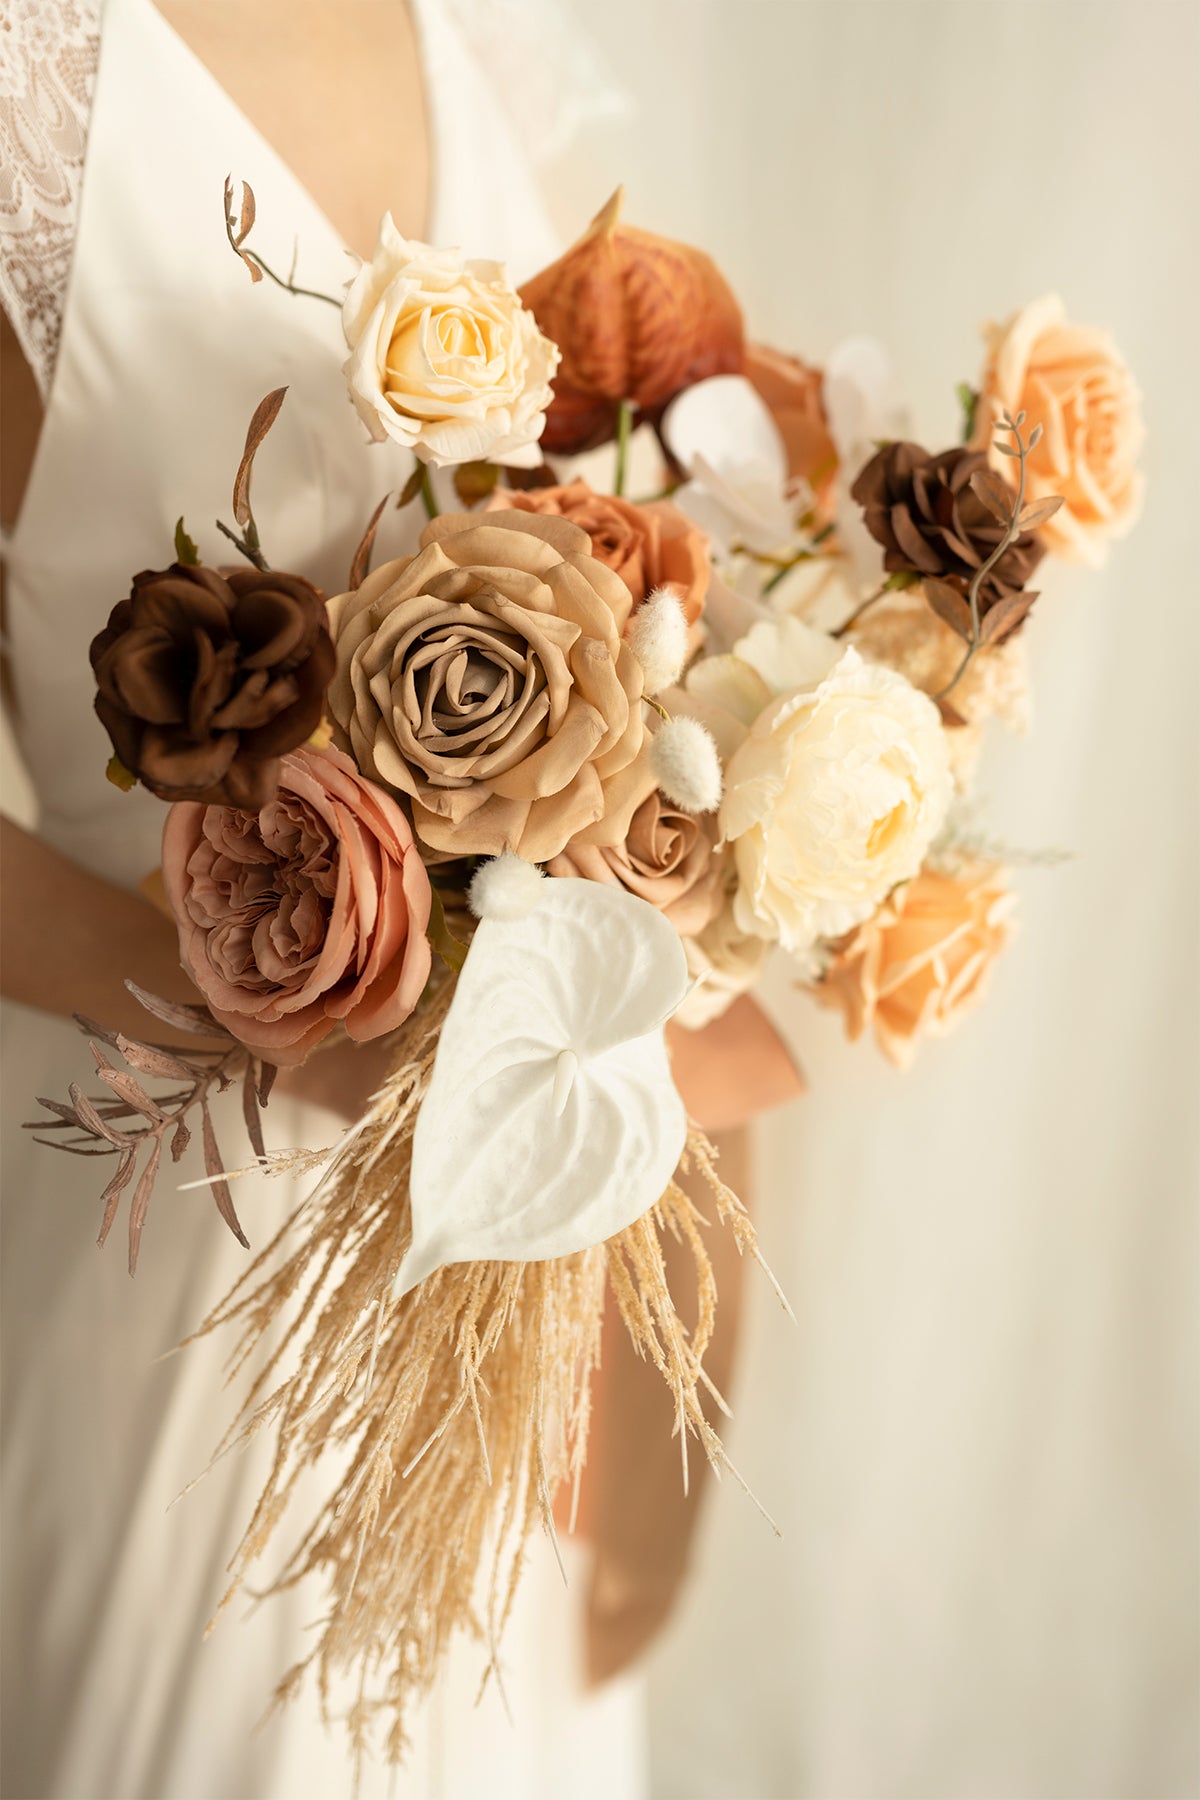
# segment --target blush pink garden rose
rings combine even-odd
[[[273,1063],[294,1067],[339,1024],[358,1042],[376,1038],[402,1024],[417,1004],[430,973],[431,953],[426,934],[431,902],[430,884],[403,811],[338,751],[303,748],[284,758],[277,795],[257,812],[184,801],[171,807],[163,834],[163,881],[179,928],[181,959],[217,1020],[252,1051]]]
[[[1049,295],[1023,308],[1006,325],[987,328],[988,359],[982,382],[973,447],[990,450],[993,463],[1008,480],[1015,465],[995,450],[995,426],[1001,413],[1027,413],[1026,430],[1041,424],[1043,436],[1027,460],[1027,498],[1033,501],[1060,494],[1065,502],[1038,532],[1050,550],[1064,558],[1099,567],[1111,539],[1125,534],[1136,521],[1142,503],[1143,479],[1136,466],[1145,436],[1140,394],[1129,369],[1106,331],[1071,323],[1059,296]]]

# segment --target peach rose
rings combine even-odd
[[[821,516],[831,516],[838,459],[826,416],[823,399],[823,371],[762,344],[747,345],[744,372],[773,417],[785,445],[789,478],[804,480],[812,487]]]
[[[1065,503],[1039,531],[1049,547],[1061,556],[1097,567],[1103,560],[1109,538],[1125,534],[1136,520],[1142,502],[1143,480],[1135,465],[1145,437],[1140,395],[1129,370],[1106,331],[1070,323],[1061,299],[1052,294],[1028,305],[1004,326],[987,329],[988,359],[982,382],[973,445],[990,449],[995,465],[1008,480],[1014,465],[996,451],[994,427],[1001,413],[1025,410],[1028,428],[1040,423],[1043,435],[1027,461],[1027,498],[1034,500],[1057,494]]]
[[[340,1023],[351,1038],[366,1042],[395,1028],[414,1010],[428,978],[432,956],[426,934],[431,900],[429,881],[403,811],[337,751],[304,748],[283,758],[278,793],[257,812],[195,802],[176,803],[168,813],[163,840],[163,882],[179,929],[181,959],[218,1021],[257,1054],[286,1067],[297,1063]]]
[[[565,519],[509,510],[473,515],[443,515],[426,526],[418,555],[382,564],[355,590],[328,603],[338,665],[327,697],[337,742],[368,776],[410,799],[417,836],[432,849],[458,855],[493,855],[509,850],[543,863],[589,826],[603,826],[600,842],[621,843],[642,790],[637,760],[643,744],[641,667],[621,636],[633,604],[628,587],[593,555],[588,535]]]
[[[619,497],[596,493],[581,477],[568,484],[518,492],[496,491],[487,510],[505,507],[568,519],[590,534],[593,555],[620,576],[629,589],[636,606],[657,588],[670,587],[682,604],[689,624],[696,624],[702,611],[711,570],[705,534],[668,500],[636,504]]]
[[[850,1039],[856,1039],[871,1025],[880,1049],[899,1069],[909,1068],[922,1035],[944,1035],[954,1027],[965,1010],[984,996],[993,961],[1010,937],[1014,897],[1005,885],[1003,870],[993,863],[977,862],[952,875],[924,868],[913,880],[895,890],[876,915],[855,930],[838,946],[828,971],[813,991],[820,1002],[841,1009]]]
[[[724,904],[724,856],[715,852],[716,819],[688,814],[670,803],[647,774],[644,798],[638,803],[623,843],[602,846],[590,843],[586,832],[546,865],[550,876],[578,877],[620,886],[659,909],[684,938],[702,931]]]

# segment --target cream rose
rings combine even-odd
[[[354,405],[376,442],[391,438],[438,466],[484,459],[510,466],[533,467],[542,459],[538,446],[559,354],[509,284],[501,263],[463,259],[458,250],[440,251],[402,237],[387,214],[373,260],[363,263],[349,287],[343,307],[343,328],[351,353],[343,368]]]
[[[1145,437],[1139,390],[1108,333],[1069,322],[1061,298],[1052,294],[1028,305],[1003,326],[988,328],[988,359],[982,382],[974,446],[992,449],[992,461],[1008,479],[1014,464],[996,452],[994,427],[1001,413],[1025,410],[1029,428],[1040,423],[1043,437],[1027,459],[1027,499],[1062,495],[1064,504],[1039,531],[1048,546],[1063,557],[1096,566],[1102,563],[1109,538],[1124,534],[1136,520],[1142,501],[1143,479],[1135,465]]]
[[[719,824],[724,838],[733,843],[739,885],[733,908],[740,929],[781,942],[789,951],[801,951],[820,938],[839,936],[867,918],[895,884],[915,874],[944,819],[952,791],[945,737],[935,705],[896,672],[866,662],[849,648],[814,689],[777,696],[760,713],[729,760]]]

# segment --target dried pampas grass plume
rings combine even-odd
[[[267,1430],[275,1440],[271,1472],[235,1557],[224,1610],[279,1533],[300,1481],[323,1476],[325,1499],[266,1591],[281,1591],[316,1573],[330,1600],[310,1652],[279,1684],[277,1700],[293,1697],[312,1666],[325,1718],[333,1716],[335,1682],[349,1673],[358,1693],[346,1719],[358,1762],[380,1734],[389,1761],[402,1760],[412,1706],[429,1689],[455,1631],[473,1631],[486,1645],[485,1681],[495,1673],[529,1535],[540,1525],[553,1536],[553,1494],[564,1479],[578,1487],[584,1464],[606,1281],[638,1353],[657,1366],[672,1391],[685,1483],[688,1435],[697,1437],[714,1466],[732,1468],[701,1404],[714,1393],[702,1367],[715,1316],[716,1292],[699,1209],[674,1181],[652,1211],[608,1243],[570,1257],[538,1263],[474,1263],[442,1269],[398,1302],[392,1287],[411,1235],[408,1186],[413,1130],[454,983],[442,973],[423,1008],[399,1032],[394,1070],[358,1127],[340,1144],[324,1181],[200,1329],[240,1328],[232,1370],[274,1345],[218,1455]],[[711,1145],[693,1129],[686,1154],[711,1193],[718,1220],[757,1259],[753,1228],[743,1206],[717,1175]],[[690,1248],[699,1299],[694,1330],[685,1329],[667,1283],[662,1241],[668,1232]]]

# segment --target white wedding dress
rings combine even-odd
[[[167,1357],[246,1264],[204,1191],[159,1189],[133,1283],[118,1240],[96,1252],[98,1165],[37,1147],[19,1128],[40,1093],[58,1097],[91,1063],[83,1037],[46,1015],[5,1007],[3,1278],[3,1781],[7,1800],[334,1800],[352,1789],[344,1739],[321,1728],[313,1691],[259,1727],[275,1682],[306,1649],[321,1593],[235,1609],[202,1641],[262,1471],[259,1453],[228,1458],[175,1508],[169,1503],[201,1471],[232,1413],[221,1379],[228,1344],[209,1341]],[[295,238],[304,285],[338,292],[350,266],[334,229],[279,158],[148,0],[106,0],[89,118],[81,202],[68,234],[50,231],[41,273],[66,283],[62,312],[26,306],[24,343],[35,356],[58,338],[38,459],[8,552],[8,650],[15,681],[17,737],[37,795],[40,833],[66,856],[127,887],[157,865],[163,807],[141,790],[124,796],[104,780],[108,744],[93,714],[87,644],[138,569],[167,564],[179,513],[211,561],[228,554],[212,523],[225,515],[245,424],[263,393],[287,383],[288,400],[255,470],[256,514],[273,562],[305,571],[336,592],[370,510],[408,471],[396,447],[369,447],[343,390],[338,314],[263,283],[254,288],[224,240],[220,197],[226,171],[253,184],[260,214],[254,242],[273,265],[289,265]],[[620,1680],[590,1700],[579,1692],[571,1600],[539,1543],[506,1647],[507,1716],[494,1684],[475,1707],[481,1652],[466,1643],[415,1726],[412,1758],[398,1777],[369,1767],[363,1795],[632,1800],[641,1792],[640,1683]],[[415,6],[432,127],[436,187],[430,239],[509,259],[518,279],[548,260],[555,247],[528,169],[479,63],[439,0]],[[239,1186],[238,1210],[255,1247],[267,1241],[298,1197],[286,1181]],[[277,1101],[267,1118],[274,1142],[329,1142],[333,1120]],[[66,110],[46,137],[51,149],[71,148]],[[59,72],[78,98],[88,71],[64,60]],[[53,215],[52,166],[30,166]],[[34,10],[22,20],[27,44],[51,28]],[[33,277],[11,262],[8,295]]]

